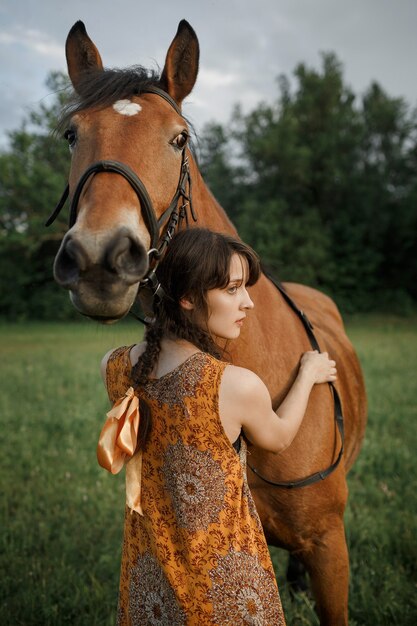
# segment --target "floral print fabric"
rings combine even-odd
[[[152,415],[151,434],[143,451],[142,470],[142,516],[126,507],[117,626],[193,626],[280,626],[285,624],[274,574],[262,528],[246,479],[246,447],[243,439],[239,455],[228,440],[219,417],[218,396],[222,374],[227,364],[201,352],[193,355],[177,368],[161,378],[149,381],[138,393],[149,404]],[[117,401],[131,385],[130,347],[122,347],[113,352],[107,365],[107,388],[111,402]]]

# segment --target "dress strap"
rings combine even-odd
[[[122,346],[114,350],[110,355],[107,362],[106,371],[106,386],[110,401],[113,403],[120,397],[125,394],[126,390],[131,386],[131,373],[130,352],[133,346]]]

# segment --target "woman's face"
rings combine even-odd
[[[253,308],[254,305],[246,289],[247,273],[248,275],[247,261],[236,253],[231,258],[229,276],[229,284],[224,288],[218,288],[207,291],[207,300],[208,312],[207,329],[214,338],[233,339],[239,337],[244,320],[246,316],[246,311]]]

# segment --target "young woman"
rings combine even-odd
[[[154,625],[279,625],[285,623],[275,578],[262,528],[246,479],[246,440],[269,451],[279,452],[290,445],[302,421],[312,386],[337,379],[335,363],[326,353],[308,352],[301,358],[298,377],[275,414],[266,386],[253,372],[227,363],[220,347],[226,341],[238,338],[246,317],[254,305],[246,288],[257,282],[260,272],[259,261],[252,249],[231,237],[201,229],[191,229],[177,233],[157,271],[163,293],[155,306],[155,319],[147,329],[144,343],[117,349],[104,357],[102,367],[110,400],[115,403],[100,437],[98,449],[99,463],[114,473],[126,463],[127,501],[117,624]]]

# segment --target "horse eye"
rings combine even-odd
[[[74,145],[76,141],[76,132],[72,129],[67,129],[64,133],[64,137],[67,141],[68,143],[70,148],[72,148]]]
[[[174,145],[179,149],[183,149],[185,146],[188,140],[188,134],[186,131],[182,131],[174,140]]]

